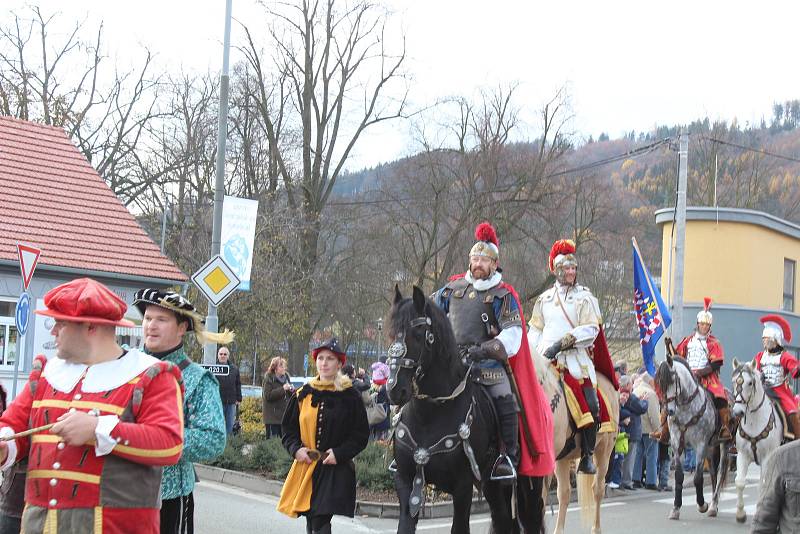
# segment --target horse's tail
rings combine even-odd
[[[576,482],[578,498],[578,504],[580,509],[581,523],[586,529],[590,528],[594,520],[594,506],[595,502],[593,488],[594,482],[596,475],[578,473],[576,477]]]
[[[717,491],[720,495],[727,482],[728,473],[730,472],[730,463],[729,444],[726,442],[720,442],[719,447],[720,455],[718,477]]]

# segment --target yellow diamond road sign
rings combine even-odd
[[[231,294],[240,285],[240,280],[229,266],[219,254],[212,258],[192,276],[192,280],[195,284],[212,304],[217,306]]]

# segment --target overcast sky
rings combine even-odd
[[[518,103],[525,105],[523,117],[530,120],[529,136],[535,136],[534,112],[562,86],[567,86],[575,119],[572,128],[585,138],[605,131],[615,138],[630,130],[645,131],[658,124],[675,124],[706,116],[749,123],[771,117],[772,102],[800,98],[800,71],[797,60],[797,42],[800,2],[676,1],[563,1],[391,0],[393,21],[405,29],[409,59],[406,70],[412,75],[411,98],[414,105],[423,105],[441,97],[456,95],[474,96],[482,88],[519,83]],[[132,2],[85,0],[39,0],[43,9],[94,22],[104,20],[108,42],[117,58],[130,57],[140,43],[157,52],[160,63],[175,69],[216,71],[220,69],[225,0],[139,0]],[[407,126],[397,124],[369,132],[360,144],[350,168],[389,161],[416,151]],[[266,16],[255,0],[233,0],[234,15],[256,29]],[[3,0],[4,7],[18,8],[31,1]],[[234,24],[233,43],[242,34]]]

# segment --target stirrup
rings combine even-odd
[[[511,458],[506,454],[500,454],[495,461],[492,467],[489,479],[491,481],[504,481],[515,480],[517,477],[517,473]],[[511,468],[511,475],[497,475],[496,470],[505,463]]]
[[[393,473],[397,471],[397,466],[396,461],[394,458],[389,465],[387,469],[388,469],[388,471]]]

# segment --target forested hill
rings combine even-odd
[[[774,105],[774,117],[757,125],[740,125],[736,120],[713,122],[707,118],[698,120],[684,127],[678,125],[659,127],[648,133],[632,132],[619,139],[611,139],[605,134],[581,143],[572,142],[556,165],[549,169],[553,173],[590,166],[588,170],[566,173],[563,178],[577,187],[585,187],[589,178],[605,185],[599,192],[619,208],[616,216],[600,225],[602,233],[625,234],[636,227],[641,247],[648,252],[654,271],[659,272],[660,236],[653,217],[654,210],[675,205],[678,136],[683,127],[689,134],[688,205],[736,207],[760,210],[800,224],[800,99]],[[386,184],[430,156],[425,152],[411,157],[341,176],[336,185],[336,193],[343,197],[358,198],[386,188]],[[505,155],[511,158],[525,152],[538,150],[537,142],[509,145]],[[671,140],[641,153],[635,152],[667,138]],[[596,188],[589,188],[588,194],[595,192]],[[591,165],[610,160],[607,164]]]

